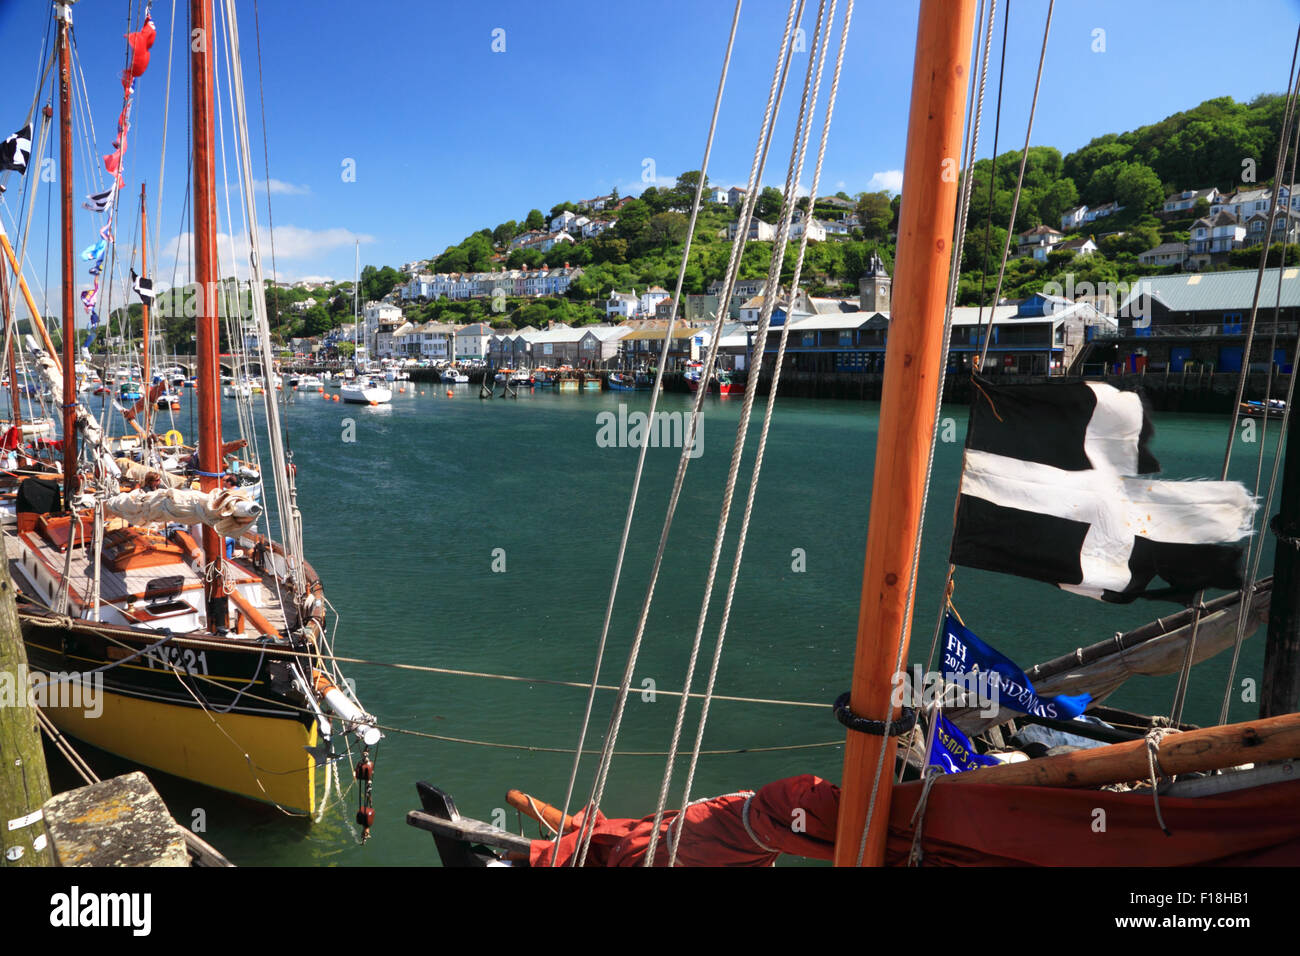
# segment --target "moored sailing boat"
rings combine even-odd
[[[143,766],[315,817],[324,811],[351,736],[370,748],[381,736],[329,658],[328,611],[320,580],[303,557],[293,469],[286,462],[274,394],[265,400],[272,465],[267,483],[229,458],[252,438],[226,442],[221,424],[213,98],[215,44],[211,0],[191,0],[190,30],[213,41],[192,48],[194,275],[197,285],[198,445],[182,459],[147,430],[140,429],[141,461],[115,456],[96,419],[68,395],[75,333],[71,192],[71,5],[55,2],[62,101],[64,358],[61,364],[45,350],[33,350],[45,378],[65,396],[60,480],[29,479],[18,488],[18,533],[5,536],[7,556],[20,596],[20,616],[32,673],[48,688],[70,680],[103,688],[93,712],[53,694],[47,713],[68,734]],[[227,4],[229,50],[235,65],[233,97],[242,129],[238,143],[253,260],[253,289],[262,288],[233,4]],[[147,14],[139,31],[127,37],[132,49],[124,85],[128,99],[118,131],[123,145],[133,83],[144,71],[154,28]],[[254,530],[260,518],[279,521],[282,541]],[[265,330],[265,304],[253,297],[257,321]],[[259,500],[264,488],[275,499],[274,515]],[[267,335],[262,334],[264,368],[272,368]],[[122,145],[109,174],[120,176]]]
[[[667,865],[669,852],[654,857],[655,841],[668,842],[678,864],[764,865],[788,851],[850,865],[912,862],[1152,865],[1162,863],[1293,863],[1300,859],[1300,816],[1294,810],[1300,789],[1291,760],[1300,756],[1300,717],[1288,712],[1251,722],[1202,729],[1152,724],[1129,741],[895,785],[897,736],[909,737],[917,714],[905,712],[893,693],[907,650],[913,608],[917,549],[942,382],[951,246],[958,209],[958,182],[937,175],[946,157],[960,155],[960,126],[974,15],[974,0],[947,3],[925,0],[920,13],[897,272],[885,374],[853,690],[836,709],[849,729],[842,790],[815,778],[795,777],[760,789],[692,803],[683,810],[634,820],[605,821],[597,803],[572,816],[517,793],[507,797],[512,806],[548,825],[557,838],[530,841],[460,816],[448,795],[421,783],[422,810],[408,815],[408,822],[433,833],[445,864]],[[1213,651],[1211,623],[1259,622],[1263,593],[1246,588],[1202,609],[1199,597],[1173,627],[1155,626],[1073,654],[1079,667],[1142,654],[1180,658]],[[1293,623],[1300,603],[1300,580],[1271,597],[1274,619],[1281,607]],[[1168,775],[1189,775],[1170,789],[1115,793],[1113,787]],[[1030,672],[1040,692],[1072,668],[1060,658]],[[1087,823],[1098,806],[1105,810],[1110,836],[1100,840]],[[1146,422],[1139,409],[1130,442],[1137,456]],[[1231,520],[1212,544],[1235,540]],[[1299,521],[1291,514],[1284,523],[1292,542]],[[1152,534],[1154,543],[1200,546]],[[925,770],[931,755],[927,740],[919,756]],[[1106,686],[1115,675],[1082,676]],[[1300,482],[1300,454],[1294,455],[1294,482]]]

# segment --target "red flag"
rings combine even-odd
[[[150,50],[157,34],[151,18],[146,18],[142,30],[125,35],[131,50],[131,62],[129,68],[123,73],[123,84],[125,89],[130,86],[131,79],[141,76],[146,70],[149,64]]]

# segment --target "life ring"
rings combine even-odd
[[[170,447],[178,447],[183,445],[183,435],[179,430],[173,429],[165,433],[163,437],[164,443]]]

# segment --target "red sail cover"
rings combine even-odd
[[[810,774],[772,782],[751,796],[747,793],[730,794],[695,803],[687,807],[677,860],[677,866],[769,866],[782,852],[824,860],[832,858],[840,788]],[[599,811],[585,865],[597,867],[623,867],[643,865],[654,820],[653,815],[640,819],[607,819]],[[667,867],[669,858],[668,833],[680,814],[672,810],[663,816],[653,865]],[[560,839],[559,866],[569,865],[575,853],[583,815],[578,813],[573,830]],[[532,866],[551,866],[554,841],[534,840],[529,858]],[[747,800],[749,805],[747,832],[744,813]]]
[[[1300,864],[1300,781],[1292,781],[1203,797],[1161,797],[1160,809],[1170,836],[1157,825],[1151,794],[968,783],[936,785],[931,789],[922,825],[922,865],[975,866],[1223,866]],[[915,833],[910,821],[922,788],[918,782],[897,786],[892,803],[886,857],[887,865],[906,865]]]
[[[1300,864],[1300,780],[1196,798],[1163,797],[1159,804],[1170,836],[1157,825],[1151,794],[968,783],[933,786],[922,822],[922,866],[1223,866]],[[718,797],[689,806],[678,855],[678,866],[767,866],[782,852],[828,861],[832,858],[840,788],[815,776],[806,775],[773,782],[759,790],[750,801],[748,834],[743,817],[746,793]],[[610,820],[599,814],[585,865],[606,867],[642,865],[654,817]],[[907,865],[915,831],[911,822],[922,786],[914,781],[894,788],[886,855],[886,865]],[[575,828],[560,840],[559,866],[568,865],[574,856],[582,813],[575,816]],[[674,810],[663,817],[654,865],[668,865],[667,831],[679,815]],[[534,840],[530,852],[531,866],[551,866],[554,841]]]

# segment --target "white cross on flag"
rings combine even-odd
[[[1240,588],[1243,547],[1233,544],[1251,533],[1256,503],[1239,482],[1154,480],[1144,476],[1160,471],[1147,446],[1153,432],[1146,403],[1139,393],[1093,383],[997,386],[977,377],[965,452],[965,465],[951,551],[951,563],[1034,578],[1097,599],[1125,604],[1140,596],[1188,602],[1201,588]],[[1169,586],[1148,587],[1157,576]]]
[[[32,132],[30,122],[21,130],[12,134],[0,143],[0,171],[7,170],[16,170],[20,175],[25,173],[29,162],[31,147],[31,138]]]

